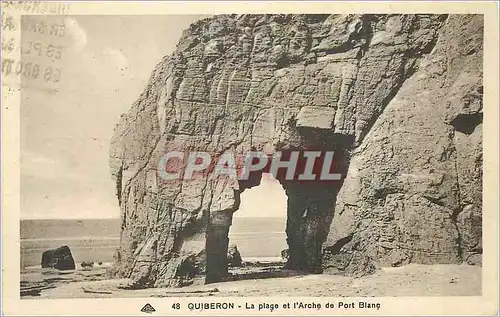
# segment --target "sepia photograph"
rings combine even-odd
[[[131,314],[233,313],[296,314],[381,313],[386,306],[378,298],[483,298],[489,271],[498,280],[497,252],[488,267],[483,254],[485,220],[497,228],[498,192],[485,210],[485,187],[498,181],[498,157],[485,169],[486,142],[498,143],[497,133],[486,133],[486,74],[485,14],[481,13],[434,13],[348,12],[331,9],[299,13],[261,12],[210,13],[206,12],[128,14],[125,9],[142,4],[131,2],[121,10],[81,14],[71,2],[2,1],[2,141],[14,144],[19,157],[8,174],[17,177],[17,214],[4,206],[7,160],[2,156],[2,226],[16,222],[11,236],[2,227],[2,268],[6,265],[5,241],[13,239],[9,275],[15,275],[19,304],[72,299],[137,299],[139,304]],[[3,121],[13,106],[18,119],[7,132]],[[499,243],[485,242],[485,253]],[[487,107],[499,108],[495,98]],[[488,173],[494,182],[482,180]],[[249,299],[240,303],[230,298]],[[177,297],[187,301],[167,301]]]

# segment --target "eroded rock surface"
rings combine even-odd
[[[256,150],[271,153],[296,149],[335,150],[335,169],[348,178],[343,182],[301,183],[288,181],[278,175],[288,197],[287,241],[290,249],[287,267],[312,272],[328,271],[355,274],[372,271],[375,264],[459,262],[480,251],[481,217],[482,19],[478,16],[413,15],[221,15],[194,23],[183,35],[175,52],[157,65],[145,90],[117,126],[111,148],[111,167],[122,215],[121,245],[116,254],[115,275],[132,278],[136,287],[185,285],[191,283],[196,274],[206,273],[206,282],[219,281],[227,275],[228,231],[242,191],[259,184],[261,175],[253,175],[247,182],[221,177],[204,177],[191,180],[163,180],[158,173],[159,159],[168,151],[204,151],[218,154]]]
[[[346,272],[363,271],[365,256],[380,264],[395,266],[411,262],[422,263],[459,263],[463,261],[472,264],[480,263],[482,251],[482,94],[483,22],[479,16],[450,16],[440,30],[440,35],[432,52],[420,63],[418,72],[406,81],[378,119],[361,145],[354,152],[347,177],[337,199],[335,214],[327,242],[325,268],[334,272]]]

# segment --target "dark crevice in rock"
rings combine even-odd
[[[120,166],[116,176],[116,195],[118,200],[118,204],[121,205],[122,201],[122,181],[123,171],[123,167],[121,164]]]
[[[364,44],[362,41],[360,47],[361,48],[360,52],[364,52],[369,50],[369,48],[371,41],[373,37],[373,31],[372,24],[376,19],[375,15],[369,14],[362,16],[362,26],[361,31],[359,35],[360,38],[364,39]]]
[[[462,261],[464,260],[463,255],[464,257],[464,252],[462,242],[463,244],[462,235],[460,229],[458,225],[458,216],[462,210],[462,208],[458,208],[453,211],[453,212],[451,216],[451,221],[454,226],[457,233],[456,245],[459,259]]]
[[[330,252],[332,254],[336,254],[340,253],[341,249],[352,240],[354,234],[352,232],[351,234],[345,237],[340,239],[333,245],[325,249],[326,252]]]
[[[290,61],[288,57],[286,56],[281,56],[276,62],[276,68],[279,69],[287,67],[290,65]]]
[[[442,201],[436,198],[425,195],[423,196],[422,197],[426,199],[432,203],[437,205],[440,206],[445,207],[445,203]]]
[[[483,114],[478,112],[479,113],[467,114],[460,114],[455,117],[450,123],[454,128],[455,130],[464,134],[468,135],[472,134],[475,130],[475,128],[483,122]]]
[[[481,254],[483,253],[483,249],[481,244],[481,242],[479,242],[477,243],[479,244],[474,247],[470,249],[470,252]]]
[[[305,17],[305,21],[309,23],[317,23],[324,22],[329,16],[330,18],[330,14],[307,14]]]
[[[454,164],[456,179],[456,184],[458,192],[458,206],[453,211],[451,217],[451,221],[454,226],[457,233],[457,237],[456,241],[458,254],[460,260],[463,261],[463,249],[462,242],[463,244],[462,235],[458,223],[458,218],[459,214],[463,211],[462,198],[460,183],[460,171],[458,167],[458,151],[456,145],[454,144],[455,132],[453,132],[452,136],[450,141],[452,142],[454,154]]]

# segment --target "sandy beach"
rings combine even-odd
[[[358,278],[324,274],[306,275],[282,269],[279,263],[260,263],[259,265],[249,264],[243,268],[230,269],[230,281],[204,285],[202,277],[190,286],[179,288],[165,288],[133,290],[128,288],[129,281],[125,279],[107,280],[105,265],[87,270],[78,270],[65,272],[54,270],[29,269],[22,274],[21,291],[21,298],[115,298],[138,297],[189,297],[212,296],[322,296],[334,297],[365,296],[481,296],[481,267],[465,265],[423,265],[411,264],[403,267],[379,269],[375,274]]]

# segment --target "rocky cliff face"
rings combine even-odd
[[[182,285],[190,283],[195,274],[205,273],[207,282],[222,280],[227,272],[228,231],[242,191],[259,184],[261,175],[253,175],[247,182],[221,177],[207,177],[191,180],[163,180],[158,174],[159,159],[168,151],[204,151],[218,154],[256,150],[271,153],[296,149],[334,150],[336,169],[346,177],[344,182],[301,183],[288,181],[278,175],[288,197],[287,239],[290,255],[287,267],[314,272],[366,273],[376,264],[397,265],[409,262],[434,263],[477,262],[477,254],[481,253],[481,215],[482,21],[480,16],[408,15],[223,15],[199,21],[186,30],[173,54],[164,58],[156,67],[145,90],[117,126],[111,152],[111,167],[122,215],[121,245],[116,255],[115,275],[132,278],[137,287]]]
[[[482,251],[482,81],[482,38],[483,30],[482,19],[477,16],[450,16],[442,26],[434,49],[420,64],[416,73],[406,80],[375,123],[362,143],[354,152],[348,174],[340,193],[326,247],[324,266],[328,271],[353,273],[362,272],[366,266],[366,256],[382,265],[395,266],[411,262],[424,263],[480,263]]]

